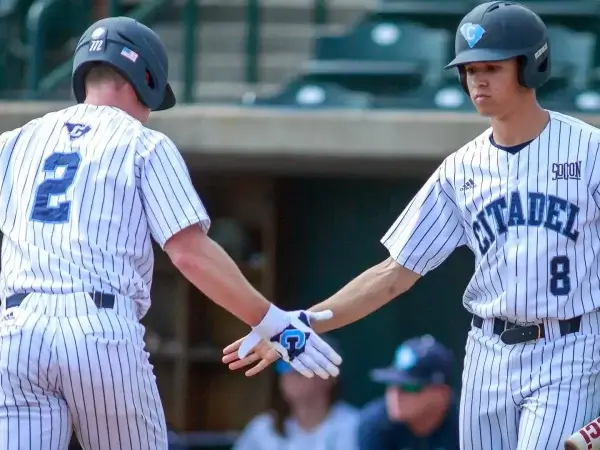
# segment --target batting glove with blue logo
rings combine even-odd
[[[326,320],[332,317],[333,313],[329,310],[320,312],[297,311],[287,312],[272,305],[263,319],[243,340],[238,351],[238,358],[243,358],[247,355],[263,340],[276,350],[282,359],[290,364],[293,368],[306,377],[312,378],[315,374],[324,379],[339,376],[339,366],[342,361],[342,357],[311,328],[310,323],[315,320]]]

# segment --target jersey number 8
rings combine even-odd
[[[80,154],[76,152],[70,153],[61,153],[57,152],[50,155],[43,163],[43,170],[47,173],[54,173],[56,177],[47,179],[40,183],[37,188],[31,212],[30,220],[45,223],[63,223],[68,222],[70,215],[70,211],[71,201],[64,201],[60,202],[55,206],[50,206],[50,200],[52,196],[57,196],[64,195],[72,184],[80,164],[81,158]],[[60,168],[64,169],[60,176],[55,173]]]
[[[570,278],[569,279],[570,271],[570,262],[568,257],[564,256],[556,256],[550,260],[550,291],[552,295],[559,296],[568,295],[571,289]]]

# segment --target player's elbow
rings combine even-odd
[[[200,268],[202,262],[205,258],[202,256],[206,254],[206,249],[211,240],[198,225],[193,225],[182,230],[174,235],[165,244],[164,249],[174,266],[182,273],[187,274]]]
[[[381,276],[387,280],[385,284],[388,288],[392,297],[398,296],[409,290],[417,281],[420,277],[420,275],[406,268],[390,257],[381,263],[379,266]]]

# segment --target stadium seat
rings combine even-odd
[[[600,91],[592,89],[577,91],[567,91],[557,92],[552,95],[541,96],[539,99],[540,105],[545,108],[567,113],[591,113],[596,114],[600,113]]]
[[[455,82],[436,87],[426,87],[409,92],[407,92],[400,96],[378,96],[373,99],[373,109],[404,109],[448,111],[465,112],[474,112],[475,110],[471,101],[458,82]]]
[[[577,16],[582,17],[587,16],[596,17],[600,12],[600,3],[596,0],[524,0],[518,2],[531,9],[541,16],[551,19],[554,17],[560,18],[566,16]],[[479,3],[484,3],[490,0],[478,0]]]
[[[562,91],[575,93],[583,91],[589,88],[596,45],[596,39],[593,34],[586,32],[578,32],[562,26],[549,26],[548,30],[552,63],[551,68],[551,77],[548,83],[539,89],[539,97],[545,97],[556,95]]]
[[[405,16],[409,15],[434,14],[439,15],[443,14],[448,15],[463,15],[476,5],[476,0],[379,0],[377,7],[378,11],[390,13],[401,14]]]
[[[431,27],[445,29],[453,33],[462,17],[476,5],[476,0],[379,0],[376,6],[367,16],[371,21],[387,21],[391,22],[408,20],[418,22]]]
[[[4,98],[18,96],[17,92],[22,88],[22,82],[24,77],[23,73],[26,62],[26,51],[22,51],[23,45],[24,28],[24,23],[27,12],[33,0],[0,0],[0,66],[2,70],[0,74],[0,95]]]
[[[279,92],[274,95],[266,97],[256,97],[252,94],[245,95],[242,101],[242,105],[253,106],[264,106],[287,107],[298,109],[318,109],[333,108],[358,109],[369,108],[371,103],[371,98],[368,94],[361,92],[353,92],[333,83],[319,82],[312,82],[299,77],[286,84]]]
[[[345,35],[337,36],[322,36],[316,39],[314,57],[303,66],[302,73],[306,78],[314,81],[338,83],[351,90],[365,91],[374,94],[392,94],[425,86],[435,86],[440,84],[443,77],[443,68],[449,57],[452,39],[448,31],[439,29],[434,29],[410,22],[393,23],[385,22],[381,23],[363,22],[358,24]]]

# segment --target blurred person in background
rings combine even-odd
[[[386,384],[385,397],[376,400],[366,406],[361,413],[358,430],[359,450],[459,450],[459,411],[457,397],[448,383],[453,371],[453,355],[449,350],[429,335],[404,341],[397,349],[393,363],[390,367],[372,370],[371,377],[374,382]]]
[[[323,379],[319,377],[307,378],[296,371],[281,359],[274,364],[278,378],[271,401],[270,411],[259,415],[249,422],[234,445],[232,450],[358,450],[357,429],[359,417],[359,410],[341,400],[341,394],[338,377]],[[339,347],[331,337],[322,335],[323,339],[339,353]]]

